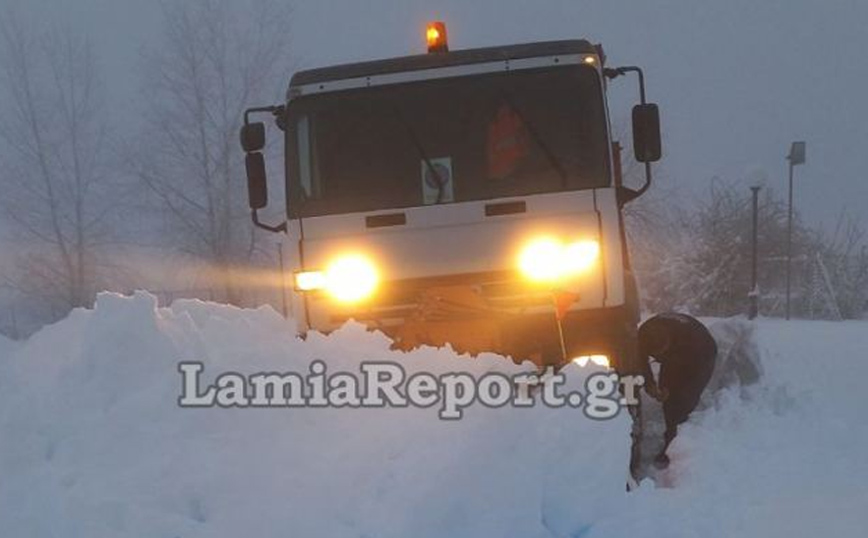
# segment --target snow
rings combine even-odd
[[[0,362],[13,351],[17,346],[16,342],[0,334]]]
[[[133,297],[101,294],[93,311],[79,310],[20,344],[0,348],[0,536],[128,537],[317,536],[343,537],[454,536],[771,536],[858,535],[868,522],[867,464],[861,449],[868,440],[868,422],[858,416],[865,401],[859,385],[867,372],[868,324],[759,321],[755,336],[748,322],[714,322],[714,333],[725,340],[748,334],[764,354],[760,382],[747,387],[721,388],[707,398],[708,408],[692,417],[672,446],[673,468],[627,494],[625,486],[629,446],[629,420],[625,413],[609,421],[591,421],[574,409],[469,407],[461,421],[439,421],[435,409],[179,409],[179,361],[203,361],[205,382],[221,372],[306,371],[312,360],[324,360],[330,371],[355,371],[362,360],[399,361],[408,372],[517,372],[530,369],[490,354],[471,360],[446,349],[393,352],[387,339],[351,323],[331,336],[313,335],[304,342],[293,337],[291,325],[268,307],[251,311],[188,300],[160,309],[152,296],[140,292]],[[571,385],[579,386],[592,369],[567,368]]]
[[[644,489],[629,498],[625,508],[630,517],[597,525],[595,536],[627,536],[629,532],[644,529],[658,536],[842,536],[863,534],[868,518],[864,508],[868,505],[868,462],[863,451],[868,438],[868,423],[864,418],[864,380],[868,372],[865,354],[868,349],[868,324],[861,322],[818,322],[761,320],[756,341],[762,352],[764,373],[761,383],[750,389],[723,391],[716,396],[713,407],[697,416],[682,429],[672,449],[673,466],[663,479],[672,481],[672,489]]]

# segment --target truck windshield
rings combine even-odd
[[[603,187],[609,184],[605,110],[597,72],[592,67],[571,65],[389,85],[303,97],[292,103],[289,187],[291,215],[310,216],[429,205]]]

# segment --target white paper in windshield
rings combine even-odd
[[[454,201],[453,177],[452,168],[452,161],[451,157],[429,158],[430,165],[421,159],[421,174],[423,197],[423,203],[426,205],[432,205],[442,203],[449,203]]]

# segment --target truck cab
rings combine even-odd
[[[305,70],[292,76],[284,104],[247,110],[241,137],[247,160],[248,184],[253,220],[258,226],[285,234],[291,253],[293,311],[300,335],[312,330],[328,333],[351,319],[391,336],[397,349],[450,345],[459,353],[493,352],[543,365],[562,365],[571,360],[606,361],[621,372],[634,370],[638,300],[625,239],[622,207],[649,187],[651,162],[661,157],[656,105],[644,103],[644,81],[638,68],[607,69],[602,48],[580,39],[449,51],[442,22],[427,28],[428,54]],[[642,103],[633,108],[635,157],[646,164],[646,186],[636,191],[621,185],[619,145],[613,142],[606,99],[607,81],[634,70],[640,74]],[[255,113],[272,113],[284,133],[287,220],[274,226],[261,222],[257,211],[267,205],[263,124],[249,121]]]

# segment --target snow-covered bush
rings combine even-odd
[[[627,209],[627,222],[634,269],[637,275],[644,308],[650,312],[680,310],[700,315],[726,317],[746,313],[751,284],[752,210],[750,192],[736,183],[714,180],[706,198],[692,204],[682,204],[678,197],[664,194],[650,197]],[[855,221],[847,220],[830,236],[808,226],[795,215],[793,226],[792,277],[792,312],[796,317],[837,319],[862,317],[868,299],[868,254],[865,249],[865,232]],[[765,188],[760,195],[758,234],[759,243],[758,284],[760,296],[760,313],[769,316],[783,316],[785,307],[787,241],[787,204],[773,190]]]

